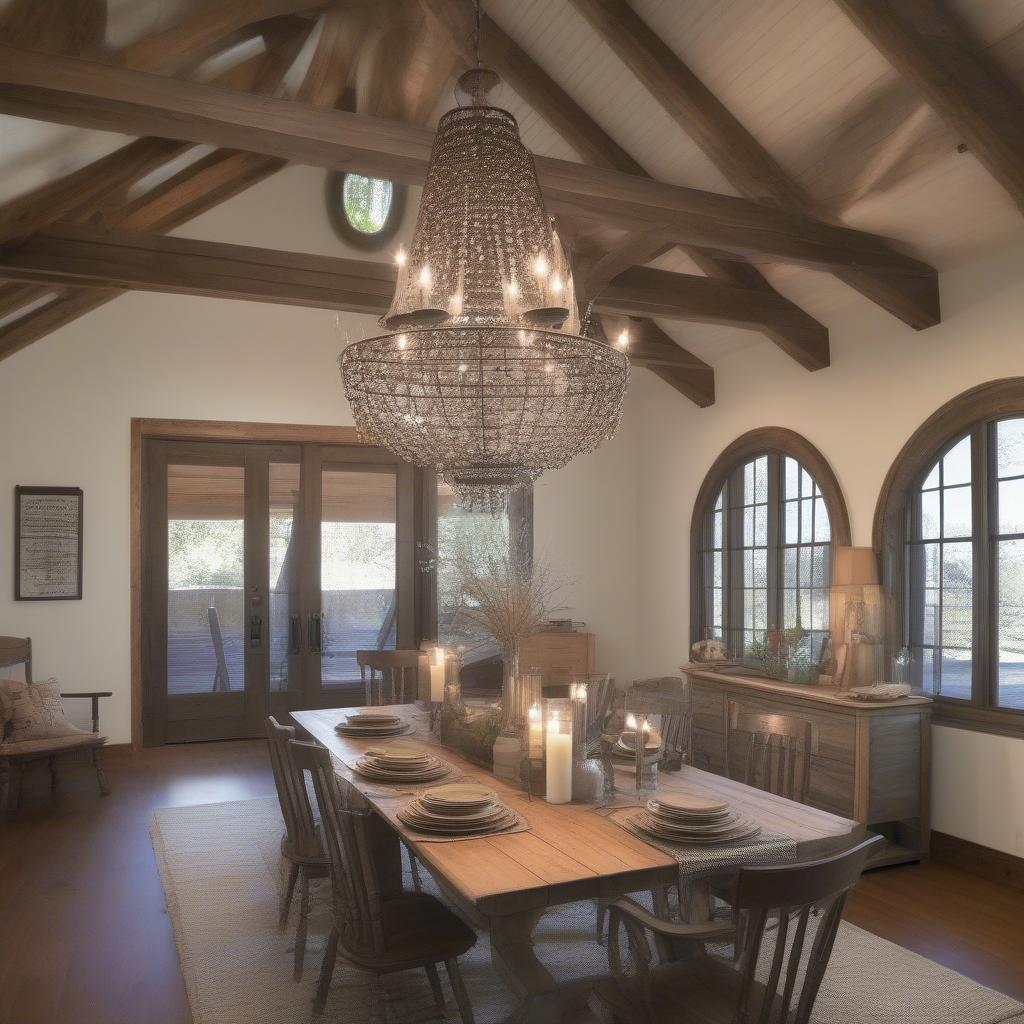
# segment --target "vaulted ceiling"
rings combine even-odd
[[[633,358],[701,406],[714,401],[714,362],[751,344],[773,344],[809,372],[829,365],[829,328],[867,302],[916,331],[939,322],[938,273],[1020,235],[1024,226],[1024,0],[687,0],[485,0],[481,55],[505,79],[497,99],[518,117],[526,145],[537,155],[542,189],[572,247],[579,285],[611,328],[621,317],[633,317]],[[452,78],[471,60],[473,13],[471,0],[206,0],[191,3],[151,0],[8,0],[0,14],[0,359],[132,288],[283,302],[380,314],[394,283],[388,263],[317,256],[166,237],[166,233],[293,162],[359,171],[413,183],[422,179],[436,117],[450,104]]]

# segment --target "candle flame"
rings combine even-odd
[[[541,718],[541,710],[538,704],[535,704],[530,707],[528,711],[528,716],[531,722],[539,722]]]
[[[394,256],[395,263],[400,267],[404,267],[407,261],[407,254],[403,246],[400,246]]]
[[[536,275],[543,276],[547,274],[548,270],[548,264],[546,258],[542,252],[536,256],[533,269]]]
[[[626,724],[627,728],[635,730],[637,727],[637,721],[634,715],[631,713],[626,716]]]
[[[630,341],[629,331],[627,329],[623,329],[619,334],[616,340],[616,345],[618,348],[623,350],[629,347]]]

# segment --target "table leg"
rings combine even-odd
[[[376,814],[370,816],[368,823],[369,839],[381,894],[385,898],[399,895],[403,890],[401,847],[398,834],[386,819]]]
[[[539,908],[491,918],[489,924],[492,958],[496,972],[517,998],[518,1004],[514,1012],[505,1020],[504,1024],[561,1024],[565,1011],[572,1005],[583,1001],[594,980],[590,979],[568,985],[557,981],[536,955],[533,944],[533,932],[544,911]]]

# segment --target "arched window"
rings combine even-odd
[[[875,520],[875,545],[882,552],[883,580],[887,597],[887,650],[890,657],[907,666],[910,681],[939,700],[938,720],[1024,735],[1024,377],[987,383],[958,397],[936,412],[911,438],[891,468],[881,494]]]
[[[850,533],[846,508],[836,479],[824,457],[801,436],[781,428],[764,428],[741,436],[720,455],[707,476],[697,498],[691,528],[693,588],[691,603],[691,636],[694,641],[709,634],[724,638],[729,651],[740,655],[771,629],[801,626],[810,632],[816,654],[829,629],[829,583],[833,544],[849,545]]]

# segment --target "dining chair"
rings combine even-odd
[[[402,893],[393,897],[381,894],[368,834],[368,823],[373,811],[356,789],[346,786],[344,797],[326,748],[293,740],[288,744],[294,762],[300,770],[310,772],[320,812],[324,841],[328,855],[332,887],[334,923],[327,941],[313,1008],[314,1016],[322,1016],[339,948],[347,961],[378,976],[423,967],[437,1005],[443,1007],[445,1002],[436,965],[444,962],[463,1024],[473,1024],[473,1014],[457,959],[476,944],[476,933],[432,895],[421,893]]]
[[[419,682],[420,666],[425,662],[426,654],[418,649],[404,650],[357,650],[356,655],[365,692],[365,705],[372,706],[410,703],[419,698]]]
[[[659,716],[662,741],[662,754],[659,764],[659,771],[678,771],[689,759],[691,712],[689,685],[682,677],[670,677],[651,678],[635,681],[626,694],[624,707],[626,712]]]
[[[310,908],[310,880],[329,877],[329,863],[315,819],[302,772],[295,767],[288,744],[295,738],[295,727],[283,726],[272,716],[267,716],[266,723],[272,769],[286,831],[281,843],[281,852],[289,864],[289,874],[285,892],[280,903],[279,930],[286,930],[297,882],[299,891],[299,917],[296,932],[293,965],[293,980],[300,981],[302,976]]]
[[[793,865],[741,869],[736,876],[732,920],[690,924],[673,922],[651,913],[629,898],[618,899],[611,905],[608,955],[611,977],[598,983],[590,995],[591,1008],[601,1022],[613,1019],[628,1024],[778,1024],[807,1024],[830,958],[847,895],[859,878],[869,853],[882,837],[874,836],[847,851],[821,860]],[[733,958],[708,954],[704,943],[734,944],[739,954],[738,970]],[[660,962],[655,964],[647,934],[653,935]],[[680,943],[688,948],[689,958],[676,958]],[[624,932],[628,949],[624,950],[620,935]],[[803,955],[809,940],[809,958]]]
[[[657,771],[678,771],[689,759],[691,713],[688,682],[680,677],[657,677],[634,681],[623,700],[623,714],[630,713],[657,716],[659,732],[663,740],[657,756]],[[605,898],[595,900],[595,937],[598,944],[604,941],[606,914],[611,901]],[[657,906],[667,902],[669,886],[661,886],[650,891]]]
[[[725,769],[728,777],[771,793],[802,803],[807,803],[810,775],[810,759],[816,748],[816,732],[811,722],[797,717],[763,712],[745,711],[738,702],[730,700],[727,704],[727,727],[725,731]]]

